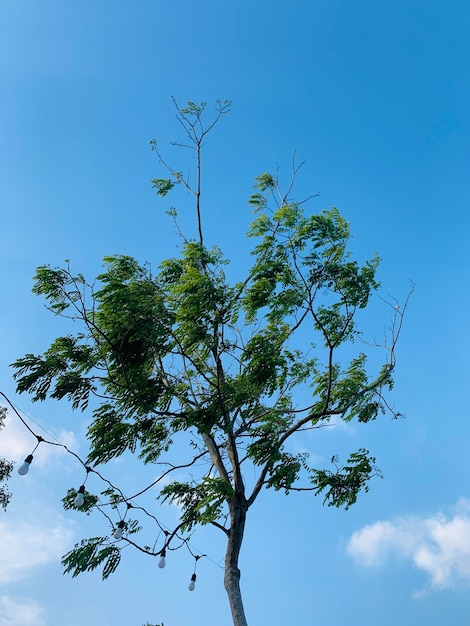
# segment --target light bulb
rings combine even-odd
[[[188,587],[189,591],[194,591],[195,589],[196,575],[194,572],[191,577],[190,583],[189,583]]]
[[[85,487],[84,485],[80,486],[80,487],[74,500],[74,506],[79,507],[83,506],[85,499],[84,497]]]
[[[165,567],[166,563],[166,558],[165,560],[166,553],[165,549],[163,549],[160,554],[160,558],[158,562],[158,567],[162,569]]]
[[[25,458],[24,462],[20,465],[18,469],[18,473],[23,476],[27,474],[29,470],[29,467],[33,459],[33,455],[31,454]]]
[[[118,524],[114,532],[113,533],[113,537],[116,539],[120,539],[124,533],[125,523],[122,519]]]

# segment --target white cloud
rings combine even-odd
[[[25,598],[14,598],[7,596],[0,596],[0,626],[44,626],[46,623],[43,617],[44,611],[41,605],[31,599]]]
[[[393,554],[406,558],[413,552],[414,546],[422,540],[424,534],[420,522],[411,518],[405,518],[396,523],[392,523],[388,521],[378,521],[371,525],[366,526],[353,534],[348,544],[348,553],[358,562],[367,566],[381,566]]]
[[[9,583],[25,577],[42,565],[59,560],[72,544],[74,536],[74,523],[64,518],[54,510],[43,511],[40,519],[18,519],[18,515],[11,517],[7,516],[5,520],[0,521],[0,534],[2,545],[0,553],[0,584]],[[31,510],[38,510],[39,506],[32,506]]]
[[[7,584],[35,574],[43,566],[53,562],[59,562],[63,554],[73,545],[77,527],[76,522],[65,518],[56,507],[45,500],[46,496],[41,488],[41,501],[37,501],[33,497],[23,494],[23,499],[14,497],[5,515],[0,518],[0,536],[1,540],[0,559],[0,584]],[[0,434],[0,456],[21,463],[37,443],[34,437],[13,414],[7,414],[4,428]],[[36,470],[60,475],[73,469],[69,456],[61,447],[41,444],[34,454],[34,471],[30,475],[37,480],[28,482],[37,490],[42,486],[41,480],[37,478]],[[17,622],[5,617],[7,598],[1,606],[0,615],[0,626],[17,624],[42,624],[39,613],[35,614],[31,605],[24,605],[24,611],[31,609],[31,623],[25,619]],[[60,441],[75,449],[76,445],[74,434],[63,430],[54,434]],[[12,480],[23,481],[18,475]]]
[[[459,585],[470,586],[470,501],[462,499],[458,503],[452,516],[447,516],[441,513],[428,517],[409,516],[392,521],[378,521],[361,529],[353,534],[348,543],[347,550],[350,556],[359,564],[371,567],[383,566],[390,556],[411,562],[415,567],[425,572],[429,578],[426,590],[450,588]],[[423,595],[424,591],[415,593],[416,597]]]
[[[31,434],[18,418],[8,412],[4,424],[4,428],[0,433],[0,455],[11,461],[17,461],[21,464],[25,457],[30,454],[37,442],[36,438]],[[62,461],[67,453],[63,447],[42,443],[34,453],[34,466],[40,468],[50,467],[52,462],[58,462]],[[78,443],[73,432],[62,429],[52,429],[52,434],[55,439],[66,446],[71,450],[78,451]],[[50,439],[38,426],[32,429],[46,439]]]

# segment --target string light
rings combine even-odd
[[[77,494],[74,501],[74,506],[76,507],[80,507],[84,505],[85,499],[84,495],[85,489],[85,485],[81,485],[78,490]]]
[[[40,443],[44,441],[44,440],[41,436],[37,435],[35,435],[37,439],[37,443],[33,450],[32,449],[32,453],[27,456],[24,461],[19,467],[18,469],[18,473],[23,476],[27,474],[29,470],[30,465],[33,460],[33,455],[36,450],[40,444]]]
[[[160,557],[158,563],[158,567],[162,569],[165,567],[166,563],[166,550],[167,549],[163,548],[160,553]]]
[[[85,502],[85,485],[89,475],[90,471],[92,471],[90,467],[87,466],[85,467],[86,471],[86,475],[85,479],[83,483],[79,488],[76,496],[74,502],[74,506],[77,507],[82,507]]]
[[[194,571],[191,577],[190,581],[188,585],[188,590],[190,591],[194,591],[195,589],[197,576],[196,574],[196,570],[199,559],[207,555],[195,555],[193,554],[195,561],[194,567]]]
[[[141,510],[155,521],[165,535],[166,539],[164,546],[155,556],[159,555],[158,567],[162,569],[166,566],[166,550],[168,549],[169,537],[171,541],[175,536],[182,540],[181,545],[185,545],[187,549],[195,559],[195,568],[187,588],[191,591],[195,590],[196,582],[196,566],[199,558],[206,557],[206,554],[195,555],[187,539],[181,538],[175,531],[171,533],[163,528],[158,519],[144,508],[140,506],[136,507],[127,499],[119,488],[114,485],[107,479],[94,469],[87,466],[81,458],[64,444],[59,441],[52,435],[46,431],[49,439],[45,439],[34,432],[16,408],[4,393],[0,391],[0,395],[6,400],[19,419],[28,431],[36,438],[37,442],[31,454],[27,455],[23,462],[18,468],[19,475],[23,476],[27,474],[35,452],[39,445],[43,442],[50,445],[62,448],[77,460],[79,461],[86,471],[86,476],[84,482],[78,489],[73,503],[75,507],[79,508],[85,504],[85,484],[88,478],[90,472],[97,475],[100,479],[107,483],[110,487],[118,492],[127,506],[127,510],[134,508]],[[123,519],[118,522],[112,534],[113,538],[117,540],[122,538],[126,529],[125,514]],[[38,426],[44,430],[42,426],[36,422],[31,417],[30,419]],[[217,566],[222,567],[210,558],[208,559]],[[149,489],[147,488],[135,495],[139,495]],[[49,437],[56,440],[51,441]]]
[[[33,459],[33,455],[29,454],[25,459],[23,463],[19,466],[18,470],[18,474],[23,476],[27,474],[29,470],[30,465]]]
[[[113,533],[113,537],[118,540],[121,539],[125,529],[125,524],[124,520],[120,520],[118,523],[116,528]]]

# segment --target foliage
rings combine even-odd
[[[344,506],[346,510],[356,502],[358,494],[362,488],[366,493],[369,489],[368,482],[371,476],[375,475],[381,476],[380,470],[375,466],[375,457],[370,457],[368,451],[364,449],[360,449],[359,451],[351,454],[348,460],[348,464],[341,468],[336,467],[336,472],[334,473],[328,470],[313,470],[312,475],[312,482],[315,486],[315,493],[323,493],[326,489],[326,494],[324,500],[328,505],[337,507]],[[336,464],[338,459],[336,456],[332,458],[332,463]]]
[[[68,263],[63,267],[40,266],[36,271],[34,292],[44,297],[51,312],[74,321],[80,331],[56,339],[43,355],[28,354],[14,363],[18,392],[30,392],[34,401],[68,398],[73,409],[86,410],[94,396],[92,421],[88,431],[90,450],[86,463],[95,468],[130,451],[145,464],[159,462],[165,467],[162,478],[192,468],[186,480],[163,481],[159,499],[178,503],[181,521],[173,532],[165,531],[163,546],[139,549],[153,555],[161,554],[179,533],[187,533],[199,524],[213,524],[227,535],[226,585],[236,625],[247,623],[237,617],[237,587],[233,583],[247,513],[264,487],[288,492],[307,490],[323,495],[327,505],[349,508],[378,472],[374,459],[364,448],[352,453],[342,468],[334,455],[335,472],[310,465],[308,454],[294,452],[290,440],[298,433],[328,425],[333,418],[367,423],[387,408],[383,393],[392,386],[396,344],[404,312],[396,311],[384,366],[374,373],[367,367],[366,344],[357,352],[354,342],[361,335],[355,319],[378,287],[375,276],[379,261],[377,254],[361,265],[349,252],[350,226],[335,207],[316,214],[304,214],[303,203],[290,199],[291,187],[284,193],[275,174],[263,173],[255,179],[255,190],[249,200],[256,214],[247,234],[253,245],[251,269],[236,282],[228,281],[225,271],[227,262],[219,248],[204,245],[201,217],[199,174],[195,189],[182,174],[165,163],[155,140],[150,145],[171,176],[151,181],[159,196],[165,196],[179,183],[195,196],[198,240],[184,238],[180,254],[163,261],[155,269],[123,254],[104,258],[104,271],[91,283],[72,271]],[[97,537],[80,542],[63,559],[65,570],[73,575],[104,565],[104,579],[119,566],[121,542],[139,545],[126,535],[139,532],[136,523],[127,521],[123,541]],[[199,173],[201,148],[206,134],[228,109],[229,103],[219,102],[214,120],[204,126],[205,103],[177,109],[177,116],[195,153]],[[187,462],[173,464],[170,451],[177,438],[189,442]],[[119,492],[111,488],[101,494],[113,506],[136,507]],[[97,497],[87,493],[80,509],[87,513],[100,506]],[[64,499],[65,508],[74,508],[75,491],[71,489]],[[256,474],[256,480],[249,487],[243,476]],[[203,472],[196,473],[196,461],[203,462]]]
[[[208,476],[204,476],[199,484],[195,485],[174,481],[168,485],[164,486],[161,490],[162,501],[168,500],[172,502],[177,502],[182,511],[181,516],[181,530],[191,530],[196,523],[203,525],[213,522],[221,517],[223,504],[233,496],[233,488],[225,481],[221,477],[213,478]]]
[[[71,573],[74,578],[84,572],[93,570],[104,563],[102,578],[106,579],[111,573],[115,571],[120,561],[122,551],[114,545],[110,544],[107,537],[94,537],[82,541],[74,546],[74,549],[67,553],[62,559],[65,573]]]

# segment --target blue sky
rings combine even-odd
[[[404,302],[411,279],[416,285],[398,351],[398,368],[392,401],[407,417],[394,422],[387,416],[370,425],[331,428],[306,439],[305,446],[322,461],[364,446],[374,452],[383,475],[349,512],[321,508],[321,500],[302,495],[263,494],[249,521],[242,558],[242,582],[249,624],[335,626],[341,623],[392,626],[467,624],[470,577],[470,523],[468,387],[469,233],[470,97],[470,7],[464,0],[379,3],[371,0],[255,1],[179,3],[157,0],[114,1],[4,0],[0,5],[0,190],[1,234],[0,387],[20,408],[59,439],[85,455],[86,415],[72,414],[66,404],[31,405],[28,398],[15,396],[9,363],[27,352],[42,352],[64,329],[30,292],[35,266],[71,259],[73,267],[91,277],[100,272],[102,256],[117,252],[155,263],[176,252],[177,239],[164,212],[171,204],[156,198],[149,181],[161,173],[147,143],[154,136],[164,145],[178,135],[171,101],[232,99],[233,109],[208,142],[203,182],[204,208],[209,243],[221,246],[236,272],[246,267],[249,248],[243,237],[252,216],[247,202],[254,175],[277,168],[287,177],[293,150],[304,163],[296,190],[298,197],[321,192],[307,207],[314,212],[336,205],[352,225],[354,251],[362,258],[380,253],[381,296]],[[103,584],[97,574],[63,578],[59,557],[81,538],[103,532],[102,521],[61,510],[60,499],[66,490],[81,483],[81,472],[68,458],[44,449],[27,477],[12,479],[14,496],[9,512],[0,514],[0,626],[102,625],[139,626],[147,621],[173,626],[231,624],[219,566],[224,546],[216,531],[202,530],[193,537],[194,546],[210,557],[199,562],[197,593],[185,590],[194,563],[187,553],[175,553],[163,572],[151,560],[127,550],[119,571]],[[29,437],[12,418],[0,437],[0,454],[21,461],[32,446]],[[391,313],[377,297],[364,321],[369,337],[380,334]],[[147,478],[124,461],[108,468],[111,475],[128,487]],[[177,513],[168,506],[162,513],[170,520]]]

